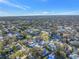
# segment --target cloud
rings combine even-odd
[[[40,15],[79,15],[79,11],[69,11],[59,12],[49,11],[51,12],[46,11],[36,12],[32,12],[26,13],[28,12],[21,13],[17,14],[19,13],[12,13],[5,11],[0,10],[0,16],[27,16]]]
[[[0,4],[2,2],[8,1],[6,0],[0,0]]]
[[[0,3],[3,3],[9,6],[21,9],[25,10],[30,8],[30,6],[26,6],[22,5],[24,6],[12,3],[7,0],[0,0]]]
[[[45,11],[41,11],[43,12],[33,12],[25,14],[26,15],[79,15],[79,11],[70,11],[58,12],[50,11],[52,12]]]
[[[0,14],[5,13],[2,11],[0,11]]]
[[[75,11],[68,11],[56,12],[43,12],[43,14],[46,13],[44,14],[53,15],[79,15],[79,11],[77,10]]]
[[[79,11],[77,10],[75,11],[68,11],[56,13],[54,14],[61,15],[79,15]]]
[[[5,11],[1,10],[0,11],[0,16],[7,16],[9,13]]]

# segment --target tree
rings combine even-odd
[[[35,59],[38,59],[36,58],[41,59],[42,57],[42,52],[43,52],[42,48],[35,47],[35,48],[30,49],[30,52],[28,52],[32,54],[32,57],[33,55]]]
[[[0,50],[2,50],[3,46],[4,46],[3,41],[0,41]]]
[[[43,40],[47,41],[49,38],[49,33],[44,31],[42,31],[40,35]]]

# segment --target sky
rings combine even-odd
[[[35,15],[79,15],[79,0],[0,0],[0,16],[20,16]]]

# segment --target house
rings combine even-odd
[[[0,41],[3,41],[4,38],[1,34],[0,37]]]
[[[58,40],[62,38],[61,36],[55,33],[51,33],[51,39]]]

